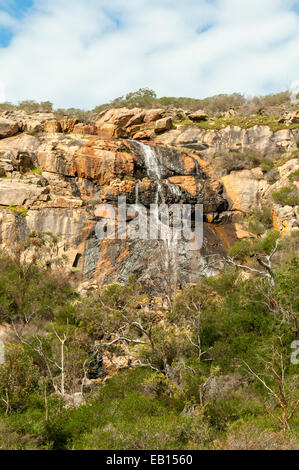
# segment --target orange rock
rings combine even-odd
[[[109,139],[113,137],[117,138],[126,137],[126,132],[123,128],[119,128],[117,125],[110,123],[97,123],[96,129],[97,133],[100,137],[100,138]]]
[[[91,135],[95,134],[96,130],[95,126],[91,125],[87,125],[82,123],[79,123],[74,126],[73,132],[79,134],[87,135]]]
[[[174,176],[174,177],[167,178],[169,182],[177,185],[186,191],[193,196],[196,196],[202,188],[202,184],[198,181],[192,176]]]
[[[76,119],[64,119],[59,121],[61,126],[62,132],[67,133],[72,133],[76,124],[78,123],[78,120]]]
[[[136,140],[149,140],[153,135],[153,131],[151,130],[141,130],[132,135],[132,138]]]
[[[78,177],[91,179],[101,185],[104,185],[109,183],[117,177],[133,176],[134,170],[134,160],[132,155],[125,152],[115,152],[98,148],[96,144],[94,145],[87,145],[78,149],[74,158],[73,167],[74,172]]]
[[[52,121],[47,121],[44,125],[44,132],[49,133],[58,133],[62,131],[60,123],[56,120],[50,120]]]

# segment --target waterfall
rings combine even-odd
[[[159,166],[159,162],[157,158],[157,155],[155,147],[148,145],[138,141],[133,141],[135,142],[139,145],[142,151],[145,167],[146,167],[147,175],[150,179],[155,179],[159,180],[161,179],[161,175]]]
[[[162,180],[161,168],[161,164],[158,158],[158,149],[154,146],[147,145],[139,141],[132,141],[139,146],[148,178],[156,182],[156,191],[153,203],[157,204],[166,203],[165,193],[165,189],[176,201],[181,198],[182,194],[181,188],[165,179]],[[167,239],[161,241],[161,246],[164,253],[164,260],[165,280],[170,283],[173,288],[177,285],[178,273],[178,259],[179,241],[176,233],[171,229]],[[139,201],[138,181],[135,187],[135,197],[136,205]]]
[[[181,189],[180,187],[175,185],[171,183],[167,180],[165,182],[171,193],[172,194],[175,196],[181,196]]]
[[[159,203],[159,198],[163,204],[165,200],[163,185],[160,183],[161,179],[161,171],[160,167],[161,165],[158,159],[157,148],[154,146],[147,145],[139,141],[132,141],[140,147],[142,153],[143,159],[147,174],[148,178],[156,180],[157,184],[157,190],[154,203]],[[167,179],[163,180],[163,181],[173,196],[180,197],[181,195],[181,188],[171,183]],[[138,189],[138,182],[135,189],[136,199],[137,201]]]

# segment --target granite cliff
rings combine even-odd
[[[216,270],[218,264],[210,265],[211,255],[221,260],[235,240],[255,236],[247,230],[245,220],[249,213],[262,206],[271,207],[274,227],[284,233],[299,227],[298,198],[298,171],[299,117],[297,111],[276,129],[263,125],[241,126],[212,123],[208,126],[202,126],[208,117],[199,111],[186,115],[183,110],[121,108],[102,111],[92,122],[80,122],[76,119],[58,119],[51,113],[4,112],[0,119],[0,247],[13,250],[14,243],[25,239],[30,232],[50,232],[59,236],[58,250],[68,268],[74,268],[101,284],[117,281],[124,282],[133,273],[146,282],[169,274],[169,268],[174,266],[178,284],[197,282],[200,277]],[[204,223],[204,242],[201,250],[188,252],[180,242],[170,245],[154,240],[99,240],[96,235],[96,225],[102,216],[96,209],[100,203],[110,203],[116,207],[119,196],[125,196],[130,204],[140,203],[149,208],[150,203],[203,203]],[[272,195],[282,191],[290,191],[292,202],[284,201]]]

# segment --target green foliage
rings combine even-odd
[[[21,265],[16,261],[6,256],[2,255],[0,259],[0,322],[10,322],[18,319],[26,322],[26,318],[34,319],[38,322],[44,319],[49,319],[53,318],[55,314],[61,315],[60,310],[61,306],[67,307],[68,302],[71,302],[76,296],[75,292],[71,289],[68,278],[63,273],[44,270],[33,264]]]
[[[16,108],[16,106],[9,102],[2,102],[4,103],[0,103],[0,112],[11,111],[15,110]]]
[[[257,235],[262,235],[267,230],[271,229],[273,225],[273,223],[272,212],[270,208],[266,206],[261,206],[261,207],[252,212],[251,213],[248,219],[248,230],[252,233],[256,234]]]
[[[295,185],[290,185],[292,186],[286,186],[284,187],[280,190],[276,192],[272,193],[272,197],[275,202],[283,206],[287,205],[291,206],[295,206],[299,204],[299,194],[297,189]]]
[[[32,173],[41,175],[43,170],[37,167],[34,167],[31,171]]]
[[[39,103],[33,100],[25,100],[20,102],[19,101],[18,108],[25,111],[29,113],[41,112],[45,112],[47,113],[52,111],[53,109],[53,104],[49,101],[41,102]]]
[[[23,217],[26,217],[28,214],[28,210],[24,208],[16,206],[17,205],[11,205],[7,208],[12,211],[14,211],[12,212],[16,214],[14,215],[19,215]]]
[[[289,181],[294,182],[299,182],[299,169],[291,173],[288,177]]]
[[[267,364],[273,363],[278,374],[280,356],[285,364],[285,388],[289,407],[297,400],[296,382],[297,366],[290,364],[290,345],[295,337],[298,319],[298,256],[285,257],[298,249],[298,234],[294,233],[280,241],[274,264],[276,282],[274,287],[256,277],[243,278],[236,268],[227,269],[217,276],[203,279],[199,284],[180,290],[170,311],[150,302],[142,287],[133,277],[126,285],[115,283],[91,293],[84,299],[79,298],[64,275],[30,264],[24,266],[15,259],[2,255],[0,259],[0,321],[13,321],[19,331],[24,331],[24,346],[14,343],[6,347],[8,360],[0,369],[0,409],[0,449],[107,449],[112,450],[233,448],[238,438],[241,447],[245,445],[240,436],[243,429],[253,448],[268,448],[265,439],[275,435],[270,444],[283,447],[294,446],[298,421],[296,414],[289,419],[290,433],[280,437],[280,408],[259,381],[253,379],[245,363],[266,380],[269,387],[278,390],[279,386]],[[97,381],[84,387],[86,403],[76,407],[66,407],[64,399],[54,393],[54,384],[60,385],[61,344],[57,336],[66,334],[65,351],[65,385],[68,395],[80,389],[82,380],[97,352],[116,359],[131,354],[131,364],[114,375],[108,375],[106,369]],[[233,253],[244,259],[254,252],[271,253],[279,234],[271,229],[264,236],[251,242],[245,241],[233,248]],[[206,392],[211,380],[226,382],[226,374],[238,378],[239,387],[225,394],[221,388],[210,397]],[[268,227],[271,221],[269,211],[263,207],[251,217]],[[32,233],[30,239],[33,244],[42,245],[51,235]],[[122,340],[109,346],[103,346],[121,335]],[[8,411],[5,400],[7,389],[9,393]],[[123,337],[130,339],[125,349]],[[252,429],[258,429],[258,436],[253,436]]]
[[[274,248],[276,241],[280,235],[276,230],[269,230],[266,235],[262,238],[255,239],[254,241],[244,240],[239,241],[234,244],[229,253],[232,258],[236,258],[240,260],[243,260],[250,256],[255,254],[260,253],[270,254]]]
[[[264,96],[254,97],[252,100],[254,103],[262,107],[273,106],[279,106],[290,102],[291,96],[291,95],[289,91],[284,91],[286,92],[281,92],[274,94],[269,94]]]
[[[251,417],[259,416],[263,414],[263,408],[255,396],[251,396],[249,401],[241,392],[225,396],[222,398],[216,399],[210,402],[205,409],[205,416],[208,420],[211,426],[215,427],[221,431],[225,431],[228,425],[242,419],[251,419]]]
[[[7,414],[14,410],[21,410],[26,405],[29,395],[38,387],[38,368],[33,363],[32,359],[24,350],[21,345],[10,344],[6,344],[5,349],[5,363],[0,366],[0,407],[5,407]]]
[[[117,98],[112,101],[107,105],[104,104],[93,109],[94,113],[100,112],[107,107],[112,108],[124,107],[133,108],[138,107],[147,108],[151,108],[156,106],[158,101],[156,93],[152,90],[147,88],[141,88],[134,92],[127,93],[126,95]]]
[[[218,130],[224,128],[228,126],[235,126],[239,127],[243,129],[247,129],[257,125],[262,126],[267,126],[274,132],[284,129],[289,128],[287,129],[299,128],[299,123],[287,124],[282,122],[278,122],[280,118],[280,114],[253,115],[251,114],[247,116],[238,115],[230,117],[223,117],[211,118],[204,121],[195,122],[188,119],[183,121],[173,123],[179,125],[192,125],[198,127],[202,129],[211,130]]]

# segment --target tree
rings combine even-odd
[[[277,250],[280,240],[279,232],[272,230],[267,233],[266,237],[258,239],[253,242],[247,241],[248,240],[237,242],[230,251],[230,255],[226,259],[227,263],[238,268],[257,274],[267,279],[271,287],[275,287],[275,276],[272,263],[273,257]],[[249,258],[256,261],[263,269],[263,271],[252,266],[245,265],[238,262],[235,260],[245,260]]]
[[[5,360],[4,364],[0,365],[0,401],[5,404],[6,414],[9,414],[12,410],[20,408],[24,406],[29,395],[38,388],[38,384],[39,374],[38,367],[33,364],[33,360],[20,344],[6,344],[5,351]]]
[[[289,422],[294,415],[299,404],[299,400],[296,396],[296,388],[294,383],[286,378],[286,369],[285,354],[283,350],[283,343],[282,338],[279,338],[277,344],[272,344],[271,348],[267,348],[263,353],[264,357],[259,357],[263,367],[263,373],[258,373],[255,371],[244,361],[243,362],[251,375],[262,384],[267,392],[275,401],[280,408],[281,412],[281,416],[277,416],[271,412],[269,408],[266,409],[272,417],[278,420],[282,428],[282,432],[286,433],[290,429]]]

